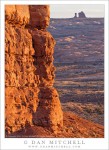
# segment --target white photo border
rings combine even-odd
[[[109,37],[109,33],[108,35],[109,29],[109,22],[108,17],[109,19],[108,10],[109,12],[108,0],[92,1],[93,0],[81,1],[54,1],[36,1],[25,0],[21,1],[1,1],[1,22],[0,26],[1,40],[1,46],[0,65],[1,73],[0,71],[1,89],[1,99],[0,103],[1,110],[0,108],[1,114],[0,118],[1,128],[0,134],[1,144],[1,150],[50,150],[77,150],[108,150],[109,148],[108,142],[109,140],[109,51],[108,53],[109,47],[109,43],[108,45]],[[4,52],[5,46],[4,41],[5,37],[5,33],[4,28],[5,30],[4,19],[4,15],[5,17],[4,10],[4,6],[7,4],[32,4],[34,5],[43,4],[71,4],[71,5],[76,4],[80,5],[83,4],[100,4],[105,5],[104,30],[104,69],[105,73],[104,74],[104,99],[105,105],[104,110],[105,114],[104,127],[104,138],[5,138],[5,131],[4,129],[5,125],[5,121],[4,117],[5,113],[5,87],[4,85],[5,81],[4,76],[5,78],[5,55],[4,57],[5,51]],[[59,140],[60,142],[62,144],[59,144]],[[51,141],[51,146],[50,144]]]

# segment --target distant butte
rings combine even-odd
[[[77,14],[76,12],[74,18],[86,18],[86,16],[84,12],[82,11],[78,13],[78,17]]]
[[[79,18],[86,18],[86,16],[84,12],[82,10],[79,14],[78,12]]]

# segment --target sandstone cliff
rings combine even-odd
[[[33,124],[46,127],[57,134],[58,128],[63,127],[63,114],[62,112],[58,94],[56,90],[53,86],[54,78],[54,73],[55,69],[53,65],[53,55],[54,51],[55,41],[49,32],[46,31],[46,27],[49,25],[50,15],[50,11],[49,6],[43,5],[35,6],[29,5],[31,6],[25,5],[6,5],[5,10],[5,115],[6,121],[5,119],[6,134],[10,134],[23,129],[28,126],[32,126]]]
[[[91,122],[81,118],[77,116],[71,112],[64,112],[64,119],[63,116],[63,112],[62,112],[58,94],[56,89],[53,86],[55,74],[54,75],[55,68],[53,64],[53,55],[54,51],[55,41],[51,34],[45,29],[48,27],[50,19],[50,9],[48,5],[41,5],[37,6],[33,5],[27,6],[29,5],[6,5],[5,8],[5,123],[6,137],[63,137],[72,138],[76,137],[78,138],[91,137],[98,138],[104,137],[104,130],[103,126]]]

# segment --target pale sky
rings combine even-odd
[[[100,17],[104,17],[105,7],[105,5],[101,4],[54,4],[50,5],[51,14],[51,18],[70,18],[74,16],[74,14],[79,12],[82,11],[86,14],[86,17],[95,17],[93,18]]]

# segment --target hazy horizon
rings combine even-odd
[[[96,5],[92,4],[52,4],[51,6],[50,4],[50,9],[51,13],[50,18],[73,18],[76,12],[77,13],[78,13],[82,11],[84,12],[87,18],[104,18],[105,8],[105,6],[101,4],[94,4]]]

